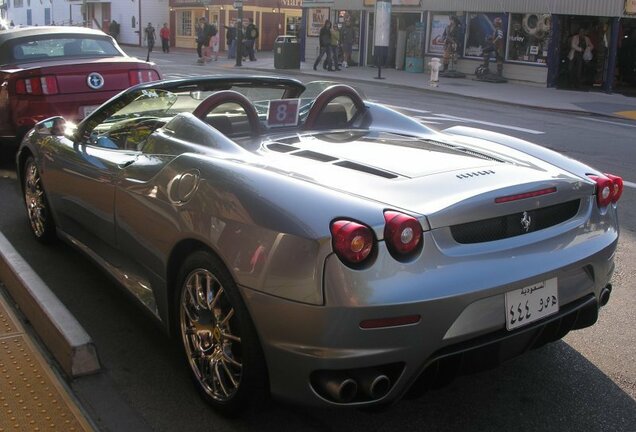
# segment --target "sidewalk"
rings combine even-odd
[[[576,91],[555,89],[529,83],[513,82],[498,84],[477,81],[470,74],[465,78],[440,78],[438,87],[429,86],[429,73],[411,73],[384,67],[380,72],[383,79],[377,79],[378,69],[374,67],[352,67],[333,72],[326,71],[320,67],[314,72],[312,62],[301,62],[300,69],[274,69],[274,52],[257,52],[257,62],[245,61],[240,69],[257,71],[270,74],[291,76],[304,75],[337,81],[362,81],[387,86],[398,86],[417,89],[424,91],[462,96],[480,100],[524,106],[541,109],[552,110],[636,120],[636,98],[617,94],[608,94],[601,91]],[[216,74],[220,68],[228,73],[239,68],[235,66],[235,60],[226,58],[222,52],[218,62],[211,62],[203,66],[193,66],[199,75],[201,68],[208,68]],[[151,61],[155,61],[159,66],[175,54],[191,54],[194,59],[195,54],[194,50],[176,48],[169,54],[154,51],[151,55]],[[147,51],[142,47],[122,47],[129,55],[144,59]]]
[[[91,424],[78,406],[63,382],[53,370],[22,326],[0,290],[0,431],[18,430],[23,431],[93,431]]]

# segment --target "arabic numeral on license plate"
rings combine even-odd
[[[556,296],[552,295],[552,296],[543,297],[539,299],[539,307],[538,311],[541,312],[554,306],[558,303],[557,302]]]
[[[545,281],[540,282],[518,289],[506,292],[505,297],[506,329],[511,330],[523,326],[558,312],[559,310],[558,286],[556,277]]]

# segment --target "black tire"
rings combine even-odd
[[[234,281],[222,262],[208,251],[196,251],[189,256],[181,266],[175,292],[174,328],[194,382],[203,399],[224,416],[234,417],[267,399],[268,391],[268,381],[264,358],[254,326]]]
[[[23,196],[26,207],[27,215],[31,230],[37,240],[45,244],[50,243],[55,239],[55,233],[56,229],[54,220],[52,215],[38,168],[33,157],[29,156],[26,160],[22,170],[23,174],[22,183],[23,189]]]

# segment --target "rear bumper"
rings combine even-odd
[[[260,336],[268,366],[272,394],[302,404],[330,406],[363,406],[388,403],[399,399],[411,388],[440,381],[429,372],[456,368],[450,375],[481,368],[483,362],[491,366],[549,341],[558,339],[570,330],[591,325],[596,321],[599,300],[613,273],[618,234],[614,223],[556,227],[551,234],[537,233],[537,243],[470,256],[454,251],[455,257],[436,248],[433,255],[409,264],[397,264],[380,248],[378,260],[372,268],[362,271],[343,268],[335,256],[329,256],[325,268],[325,306],[318,306],[293,302],[245,288],[242,293]],[[552,278],[558,279],[559,312],[512,331],[506,330],[505,293]],[[351,378],[359,382],[368,381],[369,377],[387,376],[391,387],[379,397],[369,397],[367,392],[344,401],[324,392],[325,386]],[[360,325],[364,320],[410,316],[420,316],[418,323],[364,330]],[[611,220],[614,215],[602,216]]]
[[[104,92],[81,94],[69,94],[46,96],[23,96],[17,101],[11,101],[11,109],[10,126],[2,133],[8,137],[15,137],[25,132],[32,127],[38,122],[47,118],[55,116],[63,116],[67,121],[78,122],[85,116],[85,107],[95,108],[112,97],[119,93],[119,91],[106,91]]]

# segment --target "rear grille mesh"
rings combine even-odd
[[[568,202],[525,212],[521,212],[495,218],[456,225],[450,227],[452,236],[457,243],[466,244],[489,242],[517,236],[548,228],[563,222],[573,217],[577,214],[580,204],[580,200],[574,200]]]

